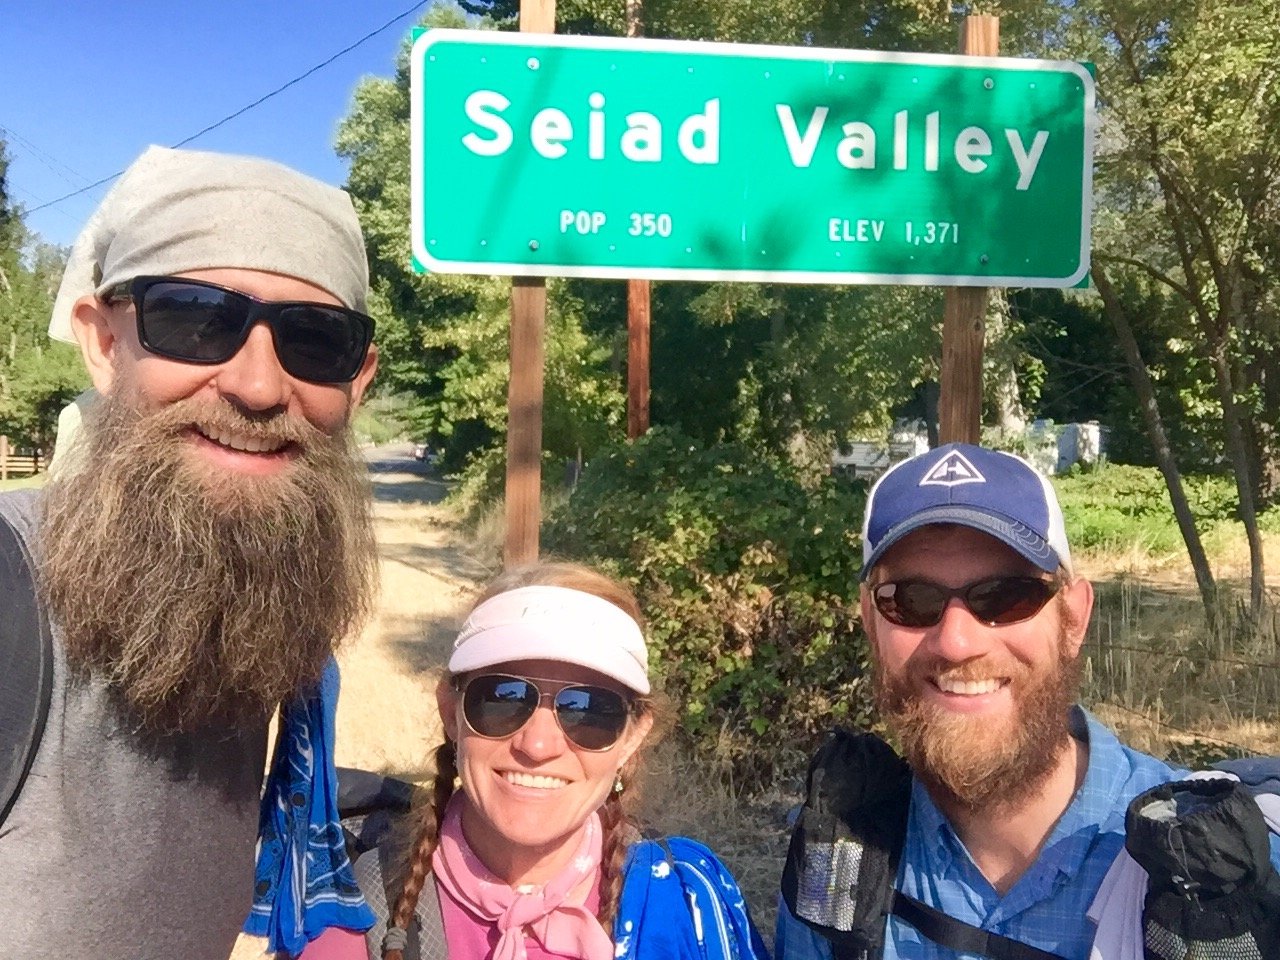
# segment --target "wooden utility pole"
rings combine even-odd
[[[649,280],[630,279],[628,283],[628,402],[627,410],[628,438],[635,439],[647,433],[650,423],[649,413],[650,391],[650,342],[651,290]]]
[[[506,531],[504,549],[504,565],[508,568],[533,562],[538,557],[539,543],[544,362],[544,337],[546,298],[546,284],[543,278],[513,278],[511,299],[506,496]],[[520,28],[522,32],[555,33],[555,0],[520,0]]]
[[[944,444],[953,441],[976,443],[980,442],[982,397],[982,367],[988,287],[950,287],[945,290],[939,408],[939,441]],[[988,15],[971,15],[962,20],[959,54],[979,56],[997,56],[999,51],[999,17]]]
[[[628,309],[627,318],[628,340],[628,376],[627,435],[629,439],[637,439],[649,430],[651,285],[649,280],[630,279],[628,283]],[[643,37],[642,0],[626,0],[626,33],[629,38]]]

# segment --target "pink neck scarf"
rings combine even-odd
[[[578,889],[590,889],[590,880],[601,867],[602,830],[598,814],[593,813],[586,823],[579,849],[560,872],[541,887],[521,894],[486,868],[467,843],[462,831],[461,814],[465,796],[459,791],[448,804],[432,863],[436,879],[452,897],[481,919],[496,923],[500,936],[492,960],[526,960],[525,930],[537,939],[547,951],[584,960],[613,960],[614,942],[593,914],[580,904],[565,902]]]

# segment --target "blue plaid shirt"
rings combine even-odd
[[[1088,744],[1088,767],[1084,782],[1046,841],[1038,859],[1002,897],[978,869],[954,831],[918,781],[913,787],[903,858],[896,888],[962,921],[1051,952],[1069,960],[1087,960],[1095,929],[1085,915],[1107,870],[1123,846],[1124,816],[1131,799],[1148,788],[1177,777],[1173,767],[1122,745],[1110,731],[1078,707],[1072,717],[1073,733]],[[829,941],[793,916],[780,900],[775,960],[832,960]],[[961,954],[933,943],[897,917],[889,917],[883,960],[969,960],[975,955]]]

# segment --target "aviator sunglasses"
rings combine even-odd
[[[578,748],[594,752],[607,750],[616,744],[625,730],[631,711],[631,703],[621,694],[608,688],[582,684],[564,685],[553,693],[542,691],[537,683],[552,684],[558,681],[499,674],[487,674],[471,677],[462,688],[462,708],[465,721],[476,734],[489,739],[501,739],[512,736],[531,719],[544,698],[551,698],[556,720],[565,737]]]
[[[872,594],[876,609],[888,622],[905,627],[930,627],[939,623],[946,608],[952,598],[958,598],[974,618],[989,626],[1009,625],[1030,619],[1038,613],[1058,591],[1059,585],[1055,581],[1025,576],[1005,576],[986,579],[955,588],[950,588],[925,580],[888,581],[873,587]]]
[[[228,361],[243,347],[254,324],[264,322],[269,326],[280,366],[293,377],[317,383],[342,383],[352,381],[364,363],[373,334],[374,321],[362,313],[339,306],[302,301],[264,301],[212,283],[191,279],[157,276],[139,276],[108,289],[106,302],[132,300],[135,307],[138,334],[141,345],[150,352],[174,360],[200,364],[216,364]]]

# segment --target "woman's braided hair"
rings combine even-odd
[[[429,805],[423,805],[416,815],[400,894],[391,913],[389,926],[409,930],[422,889],[427,881],[446,806],[453,793],[457,774],[455,745],[448,740],[436,749],[436,772]],[[629,844],[640,834],[630,809],[639,797],[634,778],[639,767],[637,750],[620,773],[626,790],[611,792],[599,812],[602,826],[602,852],[598,919],[606,931],[611,930],[621,893],[623,866]],[[542,562],[504,572],[486,586],[473,604],[473,609],[493,596],[528,585],[557,586],[592,594],[618,606],[643,627],[638,601],[626,585],[583,565],[559,562]],[[638,714],[654,713],[655,705],[652,699],[637,699],[635,703]],[[403,960],[402,950],[384,950],[384,960]]]
[[[419,806],[415,812],[416,822],[412,830],[413,839],[403,876],[401,891],[389,918],[388,926],[408,930],[414,916],[422,889],[428,878],[432,856],[438,843],[440,826],[443,821],[445,809],[454,791],[457,774],[456,763],[456,750],[452,741],[446,740],[435,751],[436,772],[432,785],[430,802]],[[403,960],[403,950],[389,949],[383,952],[384,960]]]

